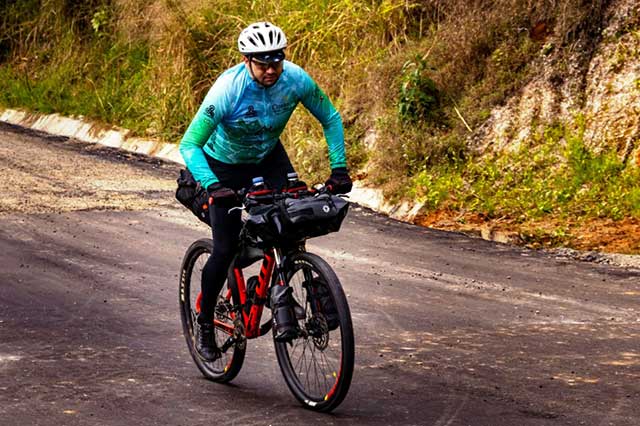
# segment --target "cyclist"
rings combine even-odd
[[[345,193],[351,190],[352,182],[346,167],[343,127],[341,117],[325,94],[302,68],[285,59],[286,37],[280,28],[268,22],[258,22],[248,26],[239,34],[238,45],[243,61],[222,73],[210,89],[180,143],[180,151],[187,167],[208,193],[210,221],[213,233],[213,251],[202,272],[202,294],[201,311],[198,318],[197,350],[206,361],[213,361],[221,355],[216,345],[213,324],[214,308],[239,241],[241,226],[241,211],[228,212],[231,207],[238,205],[236,190],[250,187],[253,177],[262,176],[269,187],[280,190],[286,185],[286,175],[294,170],[279,138],[297,104],[301,102],[322,125],[328,148],[331,174],[326,184],[331,185],[334,192]]]

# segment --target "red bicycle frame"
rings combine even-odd
[[[244,308],[239,310],[242,314],[242,321],[245,326],[245,338],[255,338],[263,335],[269,331],[270,327],[263,329],[260,326],[260,321],[264,306],[264,302],[267,298],[269,285],[274,270],[275,262],[275,257],[272,250],[264,255],[258,277],[258,284],[255,290],[254,301],[262,301],[259,303],[252,303],[248,314]],[[233,277],[239,294],[240,304],[244,307],[247,302],[247,296],[246,285],[242,270],[239,268],[233,268]],[[234,325],[214,318],[214,324],[221,329],[232,335],[234,331]],[[229,288],[225,296],[229,302],[231,299],[231,288]],[[200,296],[198,299],[197,308],[199,310]],[[232,313],[232,317],[235,321],[236,314]]]

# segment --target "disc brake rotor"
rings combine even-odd
[[[309,336],[311,337],[315,347],[320,350],[326,349],[329,343],[329,331],[327,322],[323,315],[319,314],[314,314],[311,318],[306,324],[306,329]]]

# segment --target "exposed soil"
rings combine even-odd
[[[578,250],[589,251],[597,251],[607,253],[640,254],[640,220],[633,218],[628,218],[618,221],[614,221],[610,219],[592,219],[579,222],[568,222],[553,218],[548,218],[533,222],[521,223],[508,218],[491,219],[477,214],[462,214],[452,211],[441,210],[425,216],[420,216],[415,219],[416,224],[450,231],[459,231],[476,235],[501,242],[505,242],[523,245],[533,248],[545,248],[566,247]]]

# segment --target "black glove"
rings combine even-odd
[[[207,188],[208,201],[210,206],[229,208],[239,205],[239,201],[236,192],[229,188],[223,186],[220,182],[216,182]]]
[[[329,178],[325,183],[325,186],[328,187],[331,192],[335,194],[346,194],[352,190],[352,181],[349,175],[346,167],[342,167],[333,169]]]

